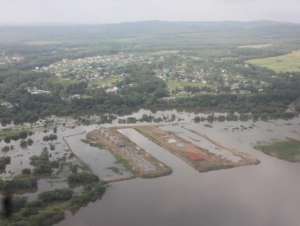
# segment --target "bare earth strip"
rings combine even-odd
[[[179,137],[173,133],[168,131],[165,131],[155,126],[138,126],[140,127],[135,127],[135,129],[162,147],[183,160],[194,168],[200,172],[207,172],[207,171],[231,168],[248,165],[252,165],[259,164],[258,160],[249,156],[249,155],[227,148],[216,142],[201,134],[198,134],[219,147],[226,150],[231,152],[235,156],[239,157],[240,161],[234,162],[223,158],[218,155],[212,153],[208,150],[204,148],[199,147],[194,144]]]
[[[119,132],[117,128],[112,128],[108,129],[104,128],[100,128],[102,129],[92,131],[86,135],[89,142],[98,145],[102,146],[110,151],[117,159],[122,161],[133,173],[137,177],[150,178],[163,176],[168,175],[172,172],[172,169],[152,156],[140,147],[135,144],[131,141],[125,136]]]

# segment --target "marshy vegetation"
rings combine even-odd
[[[288,138],[290,139],[280,141],[276,141],[272,143],[268,144],[260,144],[256,146],[256,149],[260,150],[266,154],[284,160],[292,162],[300,162],[300,141],[294,139]]]

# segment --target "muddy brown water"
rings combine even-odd
[[[300,164],[290,163],[267,156],[252,149],[246,141],[255,131],[250,131],[241,133],[227,133],[227,136],[221,136],[224,125],[214,129],[222,132],[213,134],[213,129],[201,128],[207,130],[208,134],[236,147],[252,153],[261,161],[260,165],[201,173],[197,172],[181,160],[169,153],[134,131],[128,134],[139,145],[154,156],[173,168],[173,175],[154,179],[136,179],[112,184],[102,199],[83,208],[75,216],[67,215],[65,220],[57,226],[160,226],[284,226],[300,226],[300,220],[299,216],[300,202]],[[254,134],[259,137],[268,132],[261,129],[261,134]],[[254,138],[249,140],[250,144]],[[270,126],[265,127],[270,130]],[[264,126],[263,124],[256,127]]]

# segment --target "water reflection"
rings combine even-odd
[[[58,226],[74,225],[78,226],[93,225],[117,226],[121,225],[140,226],[180,226],[184,225],[195,226],[293,226],[299,226],[300,184],[299,176],[300,164],[293,164],[270,157],[253,150],[252,143],[256,140],[249,135],[254,134],[261,139],[273,137],[266,131],[270,128],[275,131],[275,138],[283,133],[290,135],[296,135],[291,130],[299,130],[299,118],[289,130],[280,121],[276,128],[272,123],[258,123],[256,129],[239,132],[224,133],[226,127],[235,126],[229,123],[219,124],[210,129],[192,124],[193,129],[204,130],[215,139],[221,139],[225,144],[243,151],[254,153],[262,162],[257,166],[249,166],[205,173],[198,173],[186,164],[138,134],[131,134],[137,144],[141,145],[152,154],[162,160],[174,169],[173,174],[169,176],[150,180],[140,179],[113,184],[106,194],[103,199],[84,208],[73,217],[70,216]]]
[[[210,128],[202,124],[181,124],[185,127],[203,132],[215,140],[221,140],[224,145],[253,154],[261,161],[261,165],[243,167],[205,173],[199,173],[182,161],[148,140],[134,131],[127,135],[132,138],[147,151],[173,168],[173,172],[170,176],[153,179],[137,179],[112,184],[102,199],[83,208],[74,216],[69,215],[59,226],[136,226],[221,226],[299,226],[300,190],[300,182],[299,178],[300,164],[290,163],[267,156],[252,149],[257,140],[271,140],[288,136],[299,139],[300,133],[299,118],[288,122],[280,120],[268,122],[257,122],[253,127],[253,122],[236,122],[216,123]],[[102,176],[111,174],[107,168],[115,159],[107,152],[89,146],[79,141],[85,137],[80,135],[67,138],[75,154],[79,156],[84,162],[88,163],[95,174]],[[57,132],[66,136],[94,129],[86,127],[79,127],[75,129],[62,129]],[[16,150],[9,153],[17,160],[17,151],[27,153],[27,150]],[[33,136],[42,136],[35,138],[37,146],[41,142],[43,136],[37,133]],[[38,186],[44,190],[54,189],[45,184]],[[42,144],[31,153],[38,154],[42,148]],[[18,161],[7,170],[18,169]],[[57,150],[65,150],[64,142],[60,142],[62,146],[58,146]],[[241,125],[248,128],[242,130]]]

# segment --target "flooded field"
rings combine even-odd
[[[200,172],[205,172],[248,165],[255,164],[259,164],[258,160],[245,153],[225,147],[220,143],[211,139],[205,135],[189,130],[183,128],[183,126],[179,126],[175,125],[165,126],[143,126],[135,127],[135,129],[156,143],[160,145],[170,152],[190,165]]]
[[[106,129],[102,128],[91,132],[87,135],[88,141],[92,144],[99,145],[105,149],[109,150],[115,157],[117,159],[125,165],[133,174],[136,177],[150,178],[168,175],[172,172],[171,168],[170,168],[158,159],[153,157],[149,152],[145,151],[144,147],[135,144],[130,138],[131,129]]]
[[[81,207],[102,196],[106,189],[106,182],[131,178],[132,174],[120,163],[116,161],[114,157],[110,152],[91,146],[85,142],[86,133],[96,128],[96,126],[74,126],[58,125],[47,128],[30,128],[33,132],[28,137],[20,139],[16,141],[4,139],[0,144],[0,158],[10,158],[9,162],[0,173],[0,199],[5,192],[9,187],[9,192],[13,192],[13,200],[23,200],[24,197],[27,203],[19,212],[15,213],[10,223],[4,222],[5,225],[18,224],[20,220],[31,221],[31,217],[42,218],[45,211],[53,214],[54,223],[59,221],[57,216],[62,216],[65,210],[75,212]],[[41,198],[55,193],[58,194],[62,192],[72,194],[69,200],[61,200],[60,202],[52,204],[51,201],[45,202],[42,206],[38,207],[41,210],[35,214],[24,217],[21,211],[31,211],[31,203],[40,202]],[[23,146],[20,144],[31,139],[33,144]],[[0,205],[0,212],[2,212],[2,205]],[[4,220],[0,215],[0,221]],[[25,186],[23,190],[20,186]],[[8,150],[4,147],[9,146]]]
[[[69,216],[58,226],[74,225],[78,226],[95,225],[116,226],[120,225],[141,226],[151,226],[155,225],[164,226],[180,226],[184,225],[195,226],[203,225],[212,226],[280,226],[284,225],[291,226],[299,226],[298,212],[300,200],[299,194],[300,186],[299,176],[300,164],[291,163],[267,156],[253,148],[256,143],[276,139],[282,139],[288,136],[300,138],[300,119],[295,119],[289,121],[251,122],[235,122],[215,123],[210,127],[200,124],[182,123],[184,128],[204,133],[213,139],[220,140],[227,146],[254,155],[262,162],[258,165],[242,167],[205,173],[199,173],[180,159],[155,144],[140,134],[134,134],[132,139],[139,145],[172,168],[173,172],[170,176],[148,180],[138,179],[113,184],[101,201],[89,205],[74,216]]]
[[[70,136],[65,138],[73,152],[79,159],[90,168],[92,172],[100,178],[105,181],[114,181],[112,180],[131,178],[133,174],[125,168],[122,164],[117,162],[115,158],[109,151],[102,149],[99,150],[99,147],[94,147],[88,144],[83,142],[87,134],[85,130],[84,132],[76,135]]]
[[[4,142],[4,140],[0,142],[0,150],[7,145],[12,146],[12,150],[5,152],[2,151],[0,155],[2,157],[11,157],[11,162],[6,168],[6,172],[2,174],[2,178],[9,178],[17,175],[21,173],[22,169],[29,168],[27,169],[32,169],[30,162],[30,158],[35,155],[40,155],[44,149],[50,150],[50,146],[52,146],[51,155],[51,160],[58,160],[64,157],[69,157],[70,151],[63,140],[63,136],[65,129],[60,127],[57,131],[57,139],[49,142],[42,139],[46,136],[49,136],[53,132],[39,129],[32,135],[28,137],[33,140],[33,144],[29,147],[22,148],[20,145],[21,140],[15,141],[11,140],[8,144]]]
[[[164,131],[168,131],[187,141],[205,148],[213,154],[234,162],[240,161],[240,157],[227,149],[237,151],[251,155],[260,161],[260,165],[252,165],[229,169],[199,173],[190,165],[178,157],[152,141],[128,125],[112,124],[125,136],[140,148],[172,169],[172,175],[150,179],[139,178],[118,182],[111,183],[102,199],[88,205],[75,214],[66,214],[66,219],[56,226],[87,226],[92,225],[115,226],[123,225],[138,226],[180,226],[184,225],[195,226],[203,225],[208,226],[299,226],[298,210],[300,206],[300,182],[299,178],[300,164],[287,162],[264,154],[254,148],[256,144],[280,140],[287,138],[300,139],[300,117],[287,121],[281,120],[262,122],[240,122],[192,123],[192,114],[181,121],[160,123],[159,128]],[[59,159],[73,155],[78,163],[87,167],[96,175],[103,180],[112,181],[122,178],[131,178],[132,174],[105,148],[88,145],[85,140],[88,133],[102,127],[94,125],[92,126],[77,126],[73,128],[64,126],[58,127],[57,132],[58,139],[54,141],[56,149],[52,151],[51,160]],[[25,149],[21,148],[19,140],[12,144],[16,147],[8,152],[0,152],[1,156],[11,156],[12,160],[1,177],[6,178],[19,174],[24,167],[31,167],[29,158],[33,155],[41,153],[45,146],[49,148],[49,142],[44,142],[43,137],[52,133],[49,129],[49,132],[35,132],[31,137],[35,143],[29,148]],[[68,187],[63,177],[65,173],[63,169],[59,177],[38,180],[38,191],[34,193],[28,193],[24,195],[30,200],[36,200],[38,194],[43,192]],[[226,148],[221,147],[207,140],[205,136],[219,143]],[[2,140],[0,147],[6,145]],[[107,129],[113,125],[106,125]]]
[[[212,154],[220,156],[220,158],[237,163],[243,159],[240,156],[236,155],[229,150],[225,148],[220,145],[215,144],[215,141],[211,141],[207,136],[193,131],[194,130],[188,129],[187,129],[183,126],[166,126],[161,128],[163,129],[174,133],[178,136],[194,144],[207,150]]]

